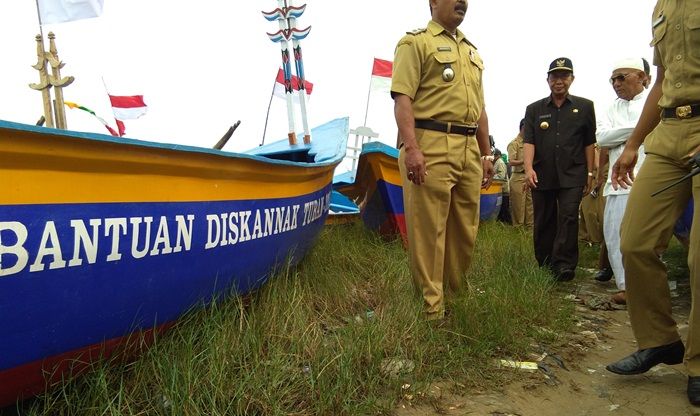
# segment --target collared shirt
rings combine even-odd
[[[663,94],[659,102],[660,107],[673,107],[700,102],[700,0],[659,0],[654,10],[652,21],[653,40],[650,45],[654,47],[654,65],[663,66],[666,70],[662,86]]]
[[[397,44],[393,65],[392,84],[391,88],[392,96],[396,93],[407,95],[413,100],[412,106],[415,119],[429,119],[475,126],[484,106],[484,98],[482,84],[483,63],[475,47],[464,37],[461,31],[457,31],[456,38],[436,22],[431,20],[426,28],[407,33]],[[450,80],[442,76],[447,67],[454,71],[454,78]]]
[[[524,159],[523,140],[522,136],[519,135],[511,141],[507,147],[508,160],[518,160],[523,161]],[[512,166],[512,173],[524,173],[524,165],[520,164],[522,165]]]
[[[494,172],[493,179],[495,180],[502,181],[502,191],[505,195],[509,193],[509,184],[508,180],[507,167],[503,159],[499,157],[495,160],[493,164],[494,168]]]
[[[609,148],[609,162],[608,175],[603,194],[605,196],[627,194],[630,192],[630,188],[625,188],[619,187],[618,191],[612,188],[612,168],[624,149],[625,144],[636,125],[641,115],[647,95],[647,90],[644,90],[630,101],[618,98],[609,106],[605,116],[600,120],[596,134],[596,138],[600,147]],[[645,157],[644,149],[642,144],[638,152],[638,159],[634,169],[635,176],[636,175]]]
[[[535,148],[533,163],[533,168],[537,174],[538,182],[537,190],[547,190],[585,186],[587,182],[588,173],[585,152],[586,147],[595,143],[596,122],[593,102],[585,98],[568,95],[561,107],[557,108],[550,95],[527,106],[525,115],[524,136],[524,143],[534,144]]]

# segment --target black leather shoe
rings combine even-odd
[[[599,270],[594,277],[595,280],[599,282],[605,282],[610,281],[614,274],[613,271],[609,268],[604,268],[600,270]]]
[[[694,377],[690,376],[688,377],[687,394],[690,403],[696,406],[700,406],[700,376]]]
[[[560,282],[565,281],[569,281],[573,280],[575,275],[575,271],[571,269],[561,269],[556,275],[556,280]]]
[[[673,343],[662,346],[640,350],[614,363],[607,365],[606,369],[611,372],[622,375],[632,375],[644,373],[656,365],[661,363],[673,365],[682,363],[685,351],[684,344],[680,340]],[[700,381],[699,379],[697,396],[700,401]]]

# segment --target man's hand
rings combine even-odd
[[[531,189],[536,189],[537,187],[538,180],[536,172],[532,169],[526,169],[525,172],[525,186]]]
[[[492,160],[482,159],[482,168],[483,172],[482,185],[481,187],[484,189],[488,188],[491,185],[494,174],[494,169]]]
[[[425,177],[427,173],[424,156],[418,147],[414,147],[412,148],[405,148],[405,164],[408,180],[417,185],[422,185],[425,181]]]
[[[636,150],[632,150],[626,145],[623,152],[613,166],[611,176],[612,185],[615,190],[617,190],[621,187],[625,189],[629,188],[632,184],[634,180],[634,168],[637,161],[638,155]]]
[[[588,194],[595,188],[593,186],[594,182],[594,177],[589,175],[587,178],[587,182],[583,190],[583,195],[587,195]]]

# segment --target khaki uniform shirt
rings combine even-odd
[[[456,38],[432,19],[425,28],[410,32],[399,41],[396,48],[393,68],[391,92],[407,95],[413,100],[412,105],[415,119],[435,120],[466,125],[476,125],[484,106],[484,98],[482,84],[482,73],[484,66],[475,46],[469,42],[458,29]],[[444,79],[443,74],[447,66],[454,71],[454,78],[450,80]]]
[[[666,108],[698,103],[700,95],[700,52],[700,0],[658,0],[652,19],[653,40],[650,45],[654,47],[654,54],[653,63],[658,66],[663,66],[666,70],[662,86],[663,95],[659,101],[659,105]],[[678,35],[665,36],[671,32]],[[689,39],[684,42],[684,33]],[[665,38],[664,42],[660,41]]]
[[[518,135],[509,144],[507,148],[508,160],[517,160],[524,161],[524,147],[523,140],[522,136]],[[523,164],[516,166],[512,166],[512,173],[524,173],[524,165]]]

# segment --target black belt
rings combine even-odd
[[[418,128],[442,132],[450,134],[451,133],[458,134],[466,136],[472,136],[476,134],[477,128],[476,126],[468,126],[450,123],[451,122],[443,122],[432,120],[415,120],[415,127]]]
[[[673,108],[662,108],[661,113],[663,119],[671,118],[682,119],[686,119],[698,116],[700,115],[700,104],[694,104],[690,105],[686,105]]]

